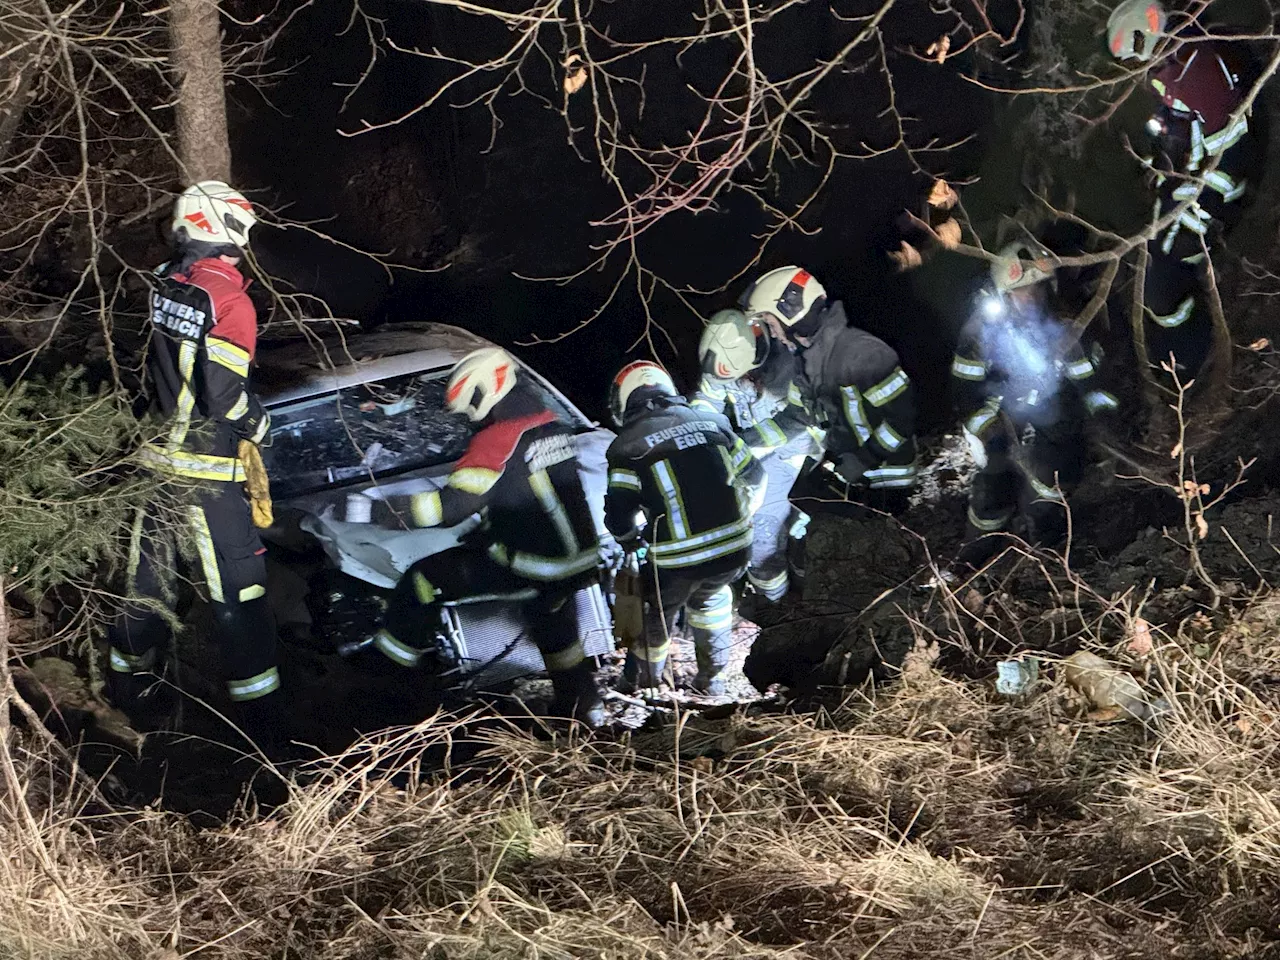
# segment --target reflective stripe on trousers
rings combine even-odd
[[[407,668],[414,668],[418,666],[423,656],[423,652],[400,641],[385,629],[381,629],[374,635],[373,646],[394,663]]]
[[[139,655],[135,655],[111,645],[109,652],[109,664],[111,671],[128,674],[140,672],[147,672],[152,670],[156,661],[156,649],[152,648]]]
[[[280,678],[276,667],[270,667],[265,671],[247,679],[227,681],[227,688],[232,701],[241,702],[258,699],[278,690],[280,686]]]

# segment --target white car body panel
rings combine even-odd
[[[467,331],[447,325],[409,323],[373,333],[348,335],[342,344],[329,347],[330,359],[347,361],[328,369],[313,339],[263,350],[263,362],[269,371],[291,381],[287,385],[260,390],[260,399],[271,410],[347,388],[410,374],[447,369],[471,351],[493,344]],[[479,524],[476,516],[452,528],[395,530],[367,523],[350,523],[345,520],[345,497],[358,492],[376,500],[438,488],[439,469],[412,472],[387,479],[343,483],[330,490],[288,498],[277,505],[300,510],[304,515],[299,526],[321,543],[329,559],[340,571],[380,588],[391,589],[413,563],[457,545],[460,538]],[[537,373],[521,363],[522,368],[560,401],[577,422],[580,472],[599,534],[604,538],[604,494],[608,479],[605,453],[615,434],[594,424]]]

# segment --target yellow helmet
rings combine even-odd
[[[725,309],[714,314],[706,325],[698,347],[699,360],[704,373],[725,380],[736,380],[762,365],[769,355],[771,340],[768,332],[758,319],[748,317],[739,309]]]
[[[1008,244],[1000,250],[997,260],[991,263],[991,275],[996,288],[1001,293],[1035,284],[1050,279],[1054,276],[1053,256],[1046,248],[1032,241],[1019,240]]]

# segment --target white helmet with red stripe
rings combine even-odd
[[[450,375],[445,397],[447,409],[454,413],[464,414],[473,421],[483,420],[503,398],[510,394],[516,383],[518,366],[513,358],[501,348],[491,347],[477,350],[469,354],[456,364]]]
[[[617,426],[623,424],[628,406],[638,391],[654,391],[658,394],[666,396],[677,396],[678,392],[670,375],[659,364],[649,361],[635,361],[623,367],[614,379],[611,385],[609,403],[612,416]]]
[[[759,319],[747,317],[740,309],[724,309],[714,314],[706,325],[698,347],[699,360],[703,372],[719,379],[736,380],[761,366],[768,357],[772,338]]]
[[[193,241],[208,244],[234,246],[240,249],[248,245],[250,229],[258,222],[253,207],[243,195],[224,182],[210,180],[197,183],[187,188],[179,197],[175,205],[172,232],[179,241]]]
[[[997,259],[991,262],[991,273],[996,289],[1002,293],[1036,284],[1054,277],[1053,256],[1046,248],[1032,241],[1015,241],[1000,249]]]
[[[770,317],[776,319],[785,328],[791,327],[807,316],[820,300],[825,301],[826,289],[805,269],[794,265],[776,269],[759,277],[742,297],[741,303],[748,318]]]
[[[1160,37],[1166,33],[1167,15],[1159,0],[1124,0],[1110,14],[1107,25],[1107,41],[1112,54],[1120,60],[1133,59],[1144,61],[1152,59],[1154,49]]]

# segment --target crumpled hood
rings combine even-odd
[[[342,572],[379,587],[391,590],[413,563],[455,546],[480,523],[473,517],[451,528],[394,529],[373,524],[346,522],[342,502],[348,494],[361,493],[374,499],[412,494],[438,488],[442,480],[437,469],[430,476],[426,472],[295,499],[284,505],[301,510],[305,515],[298,525],[321,543],[330,561]],[[599,536],[609,538],[604,526],[604,502],[608,470],[605,454],[614,437],[613,431],[601,427],[575,436],[579,471]]]

